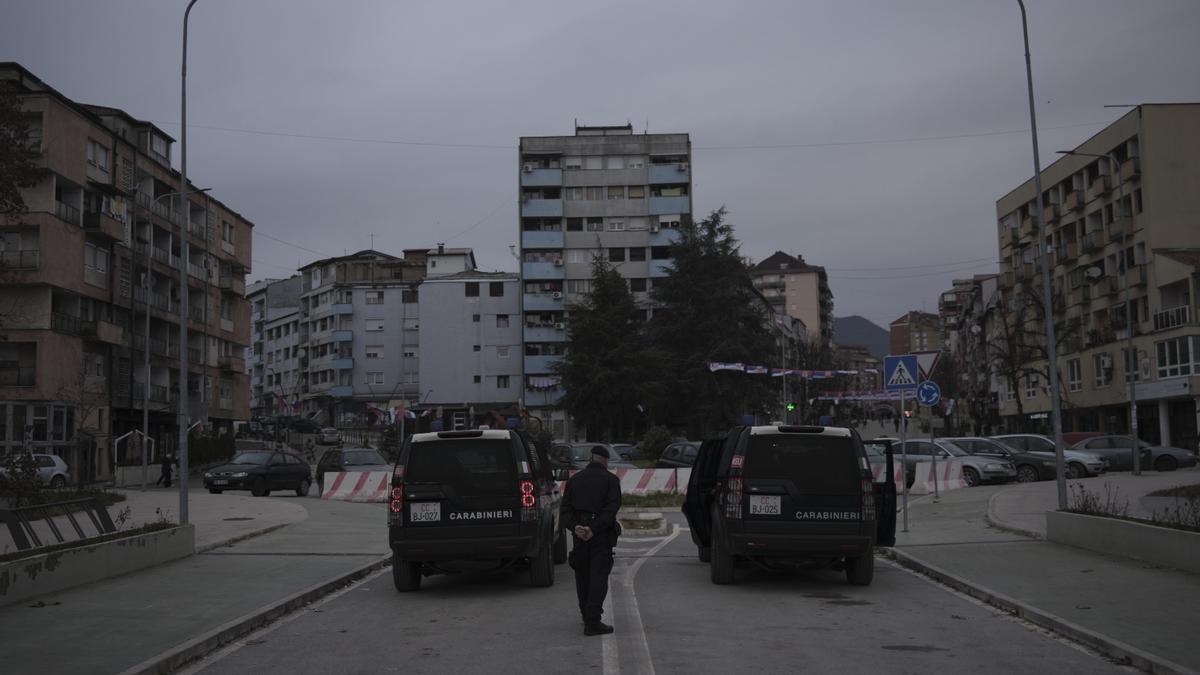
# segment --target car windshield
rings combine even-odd
[[[233,457],[229,464],[246,464],[263,465],[268,464],[273,453],[267,452],[243,452]]]
[[[1125,436],[1112,437],[1113,445],[1115,447],[1130,447],[1132,443],[1132,438]],[[1150,448],[1154,446],[1144,441],[1138,441],[1138,448]]]
[[[868,456],[875,457],[884,457],[886,453],[886,444],[880,443],[865,442],[864,445],[865,450]]]
[[[508,440],[478,439],[463,438],[433,442],[413,443],[408,460],[407,481],[418,483],[439,483],[456,496],[471,496],[509,494],[515,489],[517,482],[517,468],[512,445]]]
[[[969,455],[970,454],[952,442],[945,440],[939,441],[939,445],[951,455],[960,457]]]
[[[574,446],[571,451],[573,459],[580,461],[590,461],[591,453],[592,448],[597,446],[589,445],[583,446]]]
[[[368,450],[347,451],[343,453],[343,465],[347,466],[358,465],[385,465],[389,463],[375,450],[366,449]]]

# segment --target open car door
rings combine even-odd
[[[896,487],[894,479],[895,469],[893,442],[888,440],[864,441],[864,444],[882,452],[885,459],[883,469],[880,474],[880,479],[873,483],[874,498],[876,510],[876,546],[882,546],[889,547],[895,544],[897,504]]]
[[[712,489],[716,481],[716,471],[721,455],[724,439],[719,438],[704,441],[698,451],[687,486],[687,491],[682,509],[689,525],[692,539],[698,548],[707,549],[711,543],[711,526],[709,510]]]

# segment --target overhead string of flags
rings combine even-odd
[[[848,370],[811,370],[775,368],[759,365],[748,365],[739,363],[708,362],[709,372],[726,371],[736,371],[754,375],[768,375],[775,377],[793,376],[808,379],[825,379],[840,376],[857,375],[861,373],[878,374],[878,369]]]

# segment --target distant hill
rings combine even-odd
[[[862,345],[867,347],[872,355],[878,358],[882,358],[888,354],[890,349],[890,335],[887,329],[882,328],[865,318],[856,315],[842,318],[834,317],[834,334],[833,339],[836,344],[851,345]]]

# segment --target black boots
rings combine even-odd
[[[609,634],[614,632],[614,628],[610,625],[598,621],[594,623],[585,624],[584,635],[589,636]]]

